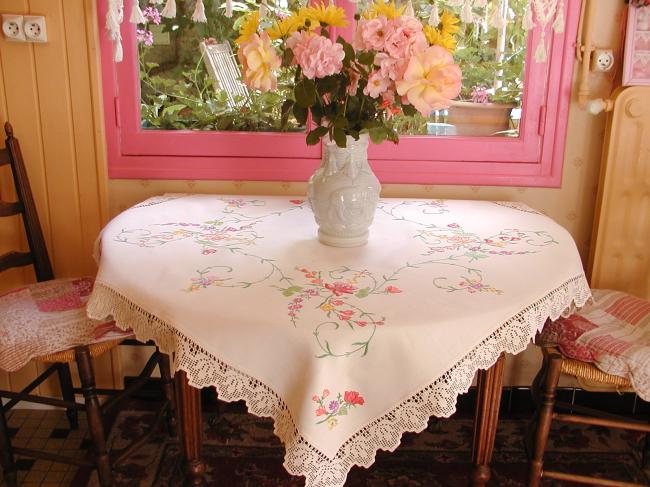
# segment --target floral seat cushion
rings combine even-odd
[[[74,279],[58,279],[39,283],[16,289],[0,296],[0,369],[7,371],[14,371],[24,366],[33,358],[62,351],[80,345],[90,345],[106,341],[133,337],[132,333],[119,330],[111,320],[96,321],[86,317],[86,303],[93,287],[94,278],[76,278]]]
[[[650,302],[621,292],[608,290],[593,290],[594,302],[583,307],[579,312],[546,325],[538,341],[541,345],[556,345],[565,356],[582,361],[592,363],[605,373],[627,378],[641,398],[650,401]]]

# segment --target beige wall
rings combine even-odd
[[[97,75],[95,0],[1,0],[0,13],[29,13],[46,15],[50,43],[43,45],[13,44],[0,39],[0,121],[10,119],[23,143],[28,166],[55,269],[59,276],[94,273],[94,265],[90,257],[92,242],[105,219],[103,188],[107,188],[107,215],[111,216],[148,196],[165,192],[197,192],[251,194],[304,194],[305,183],[274,182],[105,180]],[[562,187],[558,189],[448,186],[384,185],[382,195],[386,197],[420,197],[519,200],[543,211],[568,229],[574,237],[585,263],[589,250],[605,121],[604,116],[592,117],[572,100]],[[624,6],[621,0],[598,0],[594,21],[595,44],[604,47],[618,47],[621,15]],[[527,355],[511,362],[510,372],[513,383],[526,384],[537,365],[536,358]],[[0,223],[0,251],[22,241],[18,222]],[[594,97],[605,97],[610,93],[613,75],[592,75],[591,83]],[[0,374],[0,386],[9,385],[15,388],[33,375],[36,366],[30,365],[25,370],[10,376]],[[119,373],[118,363],[107,356],[99,368],[104,381]],[[33,277],[21,272],[1,277],[0,290]],[[124,351],[122,358],[126,371],[131,373],[138,357]],[[0,197],[10,193],[10,181],[6,173],[0,173]]]

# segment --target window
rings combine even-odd
[[[123,27],[124,62],[113,64],[110,53],[110,40],[102,36],[104,95],[110,177],[123,178],[290,180],[306,180],[320,161],[321,146],[306,146],[303,127],[292,120],[289,132],[278,132],[280,95],[274,91],[262,97],[245,91],[238,96],[237,88],[222,91],[211,69],[233,69],[206,61],[206,47],[216,44],[211,38],[233,41],[247,3],[239,3],[232,20],[218,15],[220,2],[205,1],[206,7],[217,14],[206,24],[196,25],[184,17],[157,24],[152,13],[144,30],[127,23]],[[565,34],[547,35],[549,62],[536,63],[528,59],[541,35],[539,27],[527,34],[513,18],[503,29],[488,29],[481,23],[466,25],[456,56],[466,74],[461,98],[472,102],[488,96],[492,105],[507,103],[495,125],[463,123],[461,108],[476,108],[477,103],[459,104],[426,118],[400,121],[400,145],[388,143],[371,147],[369,157],[381,182],[392,183],[559,186],[573,67],[573,45],[580,8],[579,2],[569,2]],[[508,0],[503,15],[521,18],[525,0]],[[352,18],[356,5],[340,0]],[[291,4],[280,0],[271,8],[286,9]],[[424,13],[431,6],[414,2],[415,8]],[[106,3],[101,0],[100,20],[105,13]],[[350,27],[334,34],[350,35]],[[481,59],[483,71],[475,68]]]

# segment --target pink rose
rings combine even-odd
[[[386,53],[380,52],[375,55],[374,64],[379,68],[382,73],[382,75],[394,81],[401,78],[408,63],[408,58],[398,59],[392,57]]]
[[[391,34],[387,38],[384,50],[393,57],[398,59],[402,59],[410,56],[413,51],[424,49],[428,46],[428,42],[422,30],[422,25],[417,19],[407,16],[402,16],[393,20],[394,28]]]
[[[294,62],[300,66],[303,73],[308,79],[321,78],[339,73],[343,67],[342,62],[345,56],[342,45],[337,43],[334,43],[329,39],[319,35],[315,35],[308,32],[293,32],[286,43],[287,47],[291,49],[294,55]]]
[[[363,46],[364,50],[374,50],[379,51],[383,50],[387,39],[392,33],[394,28],[392,24],[388,21],[386,17],[382,15],[372,19],[359,21],[359,25],[360,39]]]
[[[391,83],[387,76],[384,76],[378,69],[369,75],[367,86],[364,89],[364,94],[368,95],[373,98],[378,98],[382,94],[387,91]]]

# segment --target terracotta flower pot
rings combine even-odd
[[[448,123],[456,126],[456,135],[475,136],[489,136],[509,129],[510,116],[512,109],[517,106],[513,104],[481,103],[454,101],[448,111]]]

